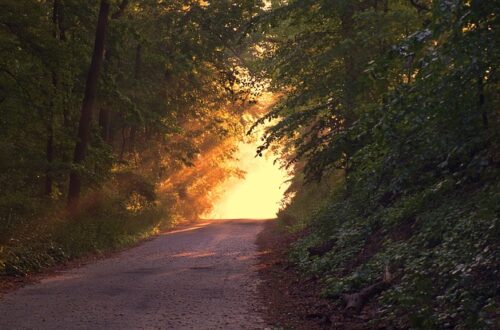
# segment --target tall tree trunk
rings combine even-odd
[[[136,85],[137,83],[138,85],[141,78],[142,56],[142,47],[140,43],[136,48],[136,53],[134,69],[134,77],[136,81]],[[134,155],[134,159],[137,163],[135,152],[135,148],[136,136],[137,128],[136,126],[132,126],[130,130],[129,148],[131,153]]]
[[[100,69],[103,59],[105,38],[108,24],[108,20],[110,5],[108,0],[101,0],[94,47],[91,64],[88,73],[86,82],[84,98],[82,105],[78,130],[77,140],[74,152],[74,156],[73,160],[75,165],[80,165],[84,162],[86,155],[86,150],[89,142],[91,121],[92,119],[93,106],[95,99]],[[77,169],[71,169],[68,196],[68,208],[77,208],[80,195],[81,185],[81,175]]]
[[[52,193],[53,182],[52,171],[52,164],[54,160],[54,116],[56,104],[53,100],[51,106],[47,128],[46,153],[46,158],[47,164],[45,176],[45,184],[44,191],[46,195],[50,196]],[[65,34],[62,25],[62,6],[60,0],[54,0],[53,3],[52,19],[53,27],[53,36],[56,40],[65,41]],[[55,68],[52,71],[52,84],[54,89],[54,93],[58,94],[58,74]]]
[[[101,137],[106,143],[111,144],[110,134],[110,130],[111,112],[109,108],[105,106],[101,106],[99,112],[99,124],[101,131]],[[111,19],[119,19],[124,13],[129,3],[129,0],[124,0],[120,3],[118,11],[111,15]],[[105,54],[103,67],[105,72],[107,71],[113,54],[112,50],[108,49]]]
[[[485,105],[484,85],[482,73],[481,71],[479,76],[477,85],[478,93],[478,102],[477,106],[481,114],[483,126],[483,128],[487,130],[489,126],[489,123],[487,111],[484,105]]]
[[[355,46],[351,46],[346,52],[344,56],[344,83],[343,100],[344,114],[343,112],[345,130],[349,128],[355,120],[355,115],[354,111],[355,107],[355,103],[357,82],[357,78],[358,74],[355,61],[356,53]],[[341,32],[344,40],[352,40],[354,36],[354,5],[350,2],[346,4],[341,17]],[[349,161],[350,155],[345,152],[345,176],[347,177],[349,173]]]

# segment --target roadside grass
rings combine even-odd
[[[111,251],[128,247],[171,227],[175,224],[174,216],[162,205],[155,199],[148,199],[141,195],[129,191],[125,193],[116,190],[111,184],[98,191],[91,191],[84,198],[77,213],[69,214],[62,203],[48,203],[42,207],[44,211],[40,216],[40,202],[32,208],[38,212],[26,212],[27,206],[18,209],[22,211],[9,215],[17,218],[16,226],[7,227],[4,221],[4,230],[0,236],[0,276],[11,276],[20,277],[39,272],[47,268],[78,258],[94,254],[98,255]]]

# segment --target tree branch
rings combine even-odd
[[[122,0],[121,5],[120,3],[118,11],[113,14],[112,14],[111,18],[113,19],[117,19],[121,17],[124,13],[129,3],[129,0]]]
[[[425,5],[421,3],[417,2],[417,0],[410,0],[410,2],[419,12],[422,11],[430,11],[430,8]]]

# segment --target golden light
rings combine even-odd
[[[220,198],[216,203],[213,210],[207,217],[214,219],[230,219],[243,218],[260,219],[275,218],[285,191],[289,185],[287,181],[288,177],[286,170],[280,168],[278,164],[274,164],[274,158],[272,155],[261,157],[255,157],[256,149],[259,144],[259,141],[248,143],[241,143],[237,157],[238,166],[247,173],[243,179],[235,178],[229,179],[222,189],[222,194]]]
[[[221,219],[237,219],[241,218],[260,219],[275,218],[285,192],[289,185],[288,181],[289,175],[285,169],[280,168],[279,164],[273,164],[277,156],[268,150],[263,157],[255,157],[257,148],[261,143],[260,139],[264,133],[264,127],[260,127],[254,131],[252,141],[240,142],[238,146],[239,150],[236,156],[236,167],[245,172],[244,178],[233,177],[227,180],[218,191],[219,197],[216,201],[212,211],[204,218]],[[247,111],[247,116],[254,119],[265,114],[278,99],[279,95],[266,92],[259,96],[257,104]]]

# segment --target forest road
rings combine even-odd
[[[262,230],[264,221],[239,219],[241,220],[214,220],[185,229],[164,234],[139,246],[123,252],[112,258],[106,259],[44,279],[40,283],[27,286],[5,296],[0,302],[0,329],[209,329],[262,329],[266,327],[260,315],[261,305],[257,296],[258,276],[256,271],[257,253],[255,242],[257,234]]]

